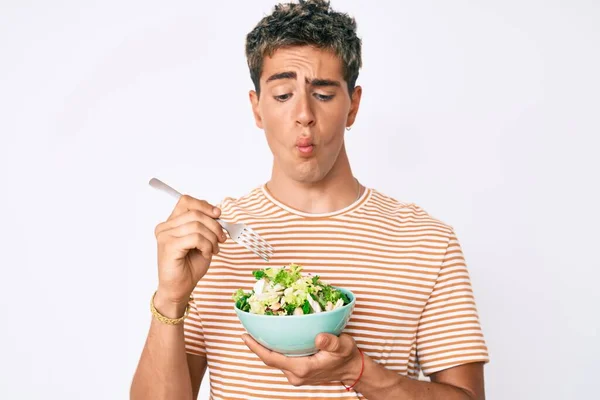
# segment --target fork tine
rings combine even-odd
[[[250,227],[246,226],[239,236],[239,240],[249,249],[262,258],[266,261],[270,261],[269,260],[273,254],[273,250],[272,246],[253,230]]]
[[[245,235],[241,238],[241,242],[252,251],[254,252],[263,258],[270,258],[273,252],[271,248],[267,245],[265,245],[265,242],[257,239],[257,238],[249,235]]]
[[[273,252],[273,247],[265,240],[255,232],[251,229],[249,229],[249,236],[256,241],[256,242],[261,248],[267,252],[272,254]]]
[[[258,256],[264,260],[268,262],[270,258],[272,255],[269,251],[265,251],[264,249],[259,248],[250,242],[245,238],[243,238],[238,242],[247,248]]]
[[[272,246],[261,237],[255,233],[250,231],[247,235],[245,232],[242,235],[250,241],[250,243],[256,246],[261,250],[267,253],[273,254],[273,250]]]

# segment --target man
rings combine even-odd
[[[328,2],[315,0],[276,6],[272,14],[263,18],[247,37],[246,52],[254,89],[249,96],[257,126],[263,129],[274,158],[271,180],[240,199],[225,198],[219,208],[188,196],[183,196],[166,222],[157,225],[159,284],[153,300],[155,317],[131,388],[131,399],[195,399],[207,365],[210,371],[211,397],[215,399],[361,398],[378,399],[484,399],[483,364],[489,361],[463,256],[454,231],[413,204],[402,203],[361,185],[353,176],[344,145],[345,130],[353,125],[360,105],[362,88],[355,85],[361,63],[361,43],[356,34],[356,23],[348,15],[332,11]],[[350,289],[357,295],[355,310],[344,332],[339,337],[321,333],[316,339],[317,355],[291,358],[266,350],[246,334],[234,313],[231,295],[238,287],[252,287],[252,271],[269,266],[283,266],[293,262],[303,266],[303,272],[321,275],[323,281]],[[215,218],[248,223],[276,249],[270,264],[228,239]],[[431,378],[431,382],[418,381],[419,370]]]

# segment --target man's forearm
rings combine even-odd
[[[437,383],[419,381],[401,375],[378,364],[369,357],[364,355],[365,364],[363,374],[358,383],[354,386],[354,390],[360,393],[370,400],[398,399],[409,400],[477,400],[465,390],[449,385]],[[345,381],[344,384],[349,385],[354,383],[350,381]]]
[[[176,399],[189,400],[193,399],[192,388],[185,349],[183,324],[174,326],[163,324],[152,318],[150,330],[131,388],[130,396],[131,400],[149,400]],[[184,314],[180,306],[174,306],[161,303],[157,296],[155,303],[158,310],[167,317],[174,317]]]

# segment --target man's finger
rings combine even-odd
[[[247,334],[243,334],[242,339],[249,349],[257,355],[266,365],[283,370],[289,371],[293,371],[296,360],[287,357],[279,353],[270,350],[264,347],[254,340],[251,336]]]
[[[199,251],[206,258],[211,259],[213,254],[214,254],[213,245],[209,240],[200,234],[194,233],[179,238],[173,237],[167,245],[171,247],[179,253],[177,257],[182,257],[186,255],[190,250],[195,249]]]
[[[342,347],[340,338],[332,334],[326,333],[321,333],[315,338],[315,343],[316,347],[320,350],[334,353],[339,351]]]
[[[172,230],[172,229],[193,221],[198,221],[211,230],[217,237],[220,242],[225,242],[226,238],[225,232],[218,222],[215,219],[199,210],[189,210],[158,225],[155,230],[155,234],[157,235],[163,231]]]
[[[214,218],[218,218],[220,215],[220,210],[216,207],[205,201],[197,199],[188,195],[182,195],[179,200],[173,211],[168,219],[171,219],[184,213],[191,210],[198,210],[207,215]]]
[[[165,232],[174,237],[183,237],[192,234],[198,233],[207,239],[212,243],[213,253],[216,254],[219,252],[219,238],[208,228],[201,223],[197,221],[192,221],[174,228]]]
[[[288,380],[289,383],[294,386],[300,386],[303,384],[303,380],[290,371],[282,370],[282,371]]]

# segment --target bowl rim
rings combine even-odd
[[[334,310],[318,313],[298,315],[275,316],[271,315],[256,314],[244,311],[238,308],[234,302],[233,308],[237,314],[241,313],[249,315],[253,317],[260,318],[266,318],[273,319],[274,317],[285,318],[293,318],[297,319],[302,318],[307,318],[314,317],[322,315],[331,315],[337,312],[340,312],[355,304],[356,297],[354,293],[350,290],[346,288],[330,285],[337,289],[342,290],[351,294],[352,300],[347,304],[341,307]]]

